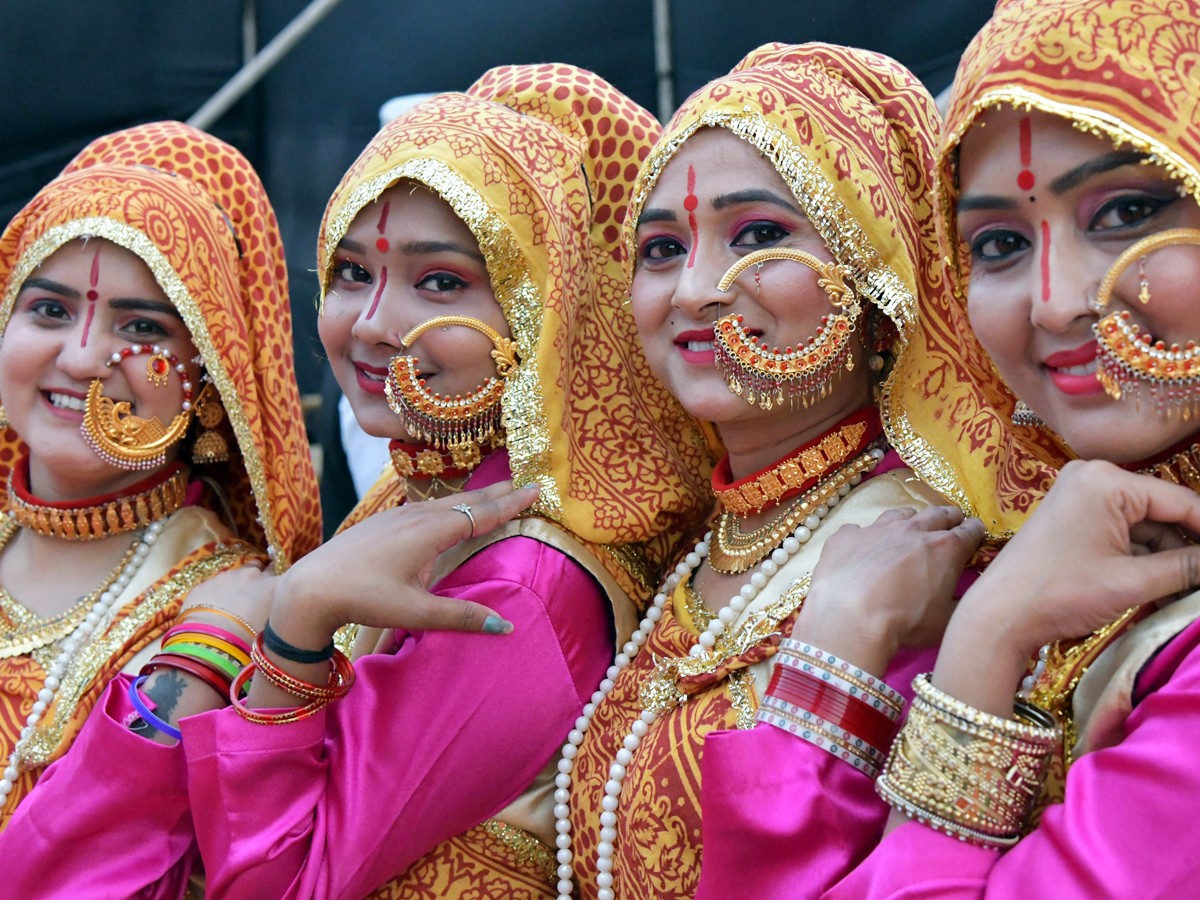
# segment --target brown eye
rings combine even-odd
[[[1019,233],[1012,231],[989,231],[979,236],[972,242],[971,249],[973,258],[979,261],[995,261],[1002,260],[1031,246],[1029,240]]]

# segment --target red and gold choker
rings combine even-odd
[[[723,508],[740,517],[762,512],[801,494],[818,483],[820,479],[863,451],[881,435],[882,427],[877,410],[872,406],[858,411],[839,422],[827,433],[803,445],[772,465],[736,482],[732,481],[729,458],[725,456],[718,464],[712,476],[713,489]]]
[[[392,465],[401,483],[401,499],[424,500],[442,493],[455,493],[462,489],[454,484],[460,479],[465,479],[480,463],[485,453],[490,452],[495,444],[489,442],[482,453],[478,444],[472,443],[443,452],[425,445],[393,440],[388,444]],[[428,486],[423,490],[417,490],[415,482],[424,482]],[[437,487],[445,487],[445,492],[438,492]]]
[[[13,467],[8,486],[8,507],[10,515],[17,524],[38,534],[68,540],[95,540],[133,531],[168,517],[185,504],[188,484],[188,468],[180,461],[122,491],[96,498],[59,503],[45,501],[34,496],[29,489],[29,460],[26,456]]]
[[[1155,477],[1187,487],[1195,492],[1200,493],[1200,443],[1196,443],[1194,436],[1156,456],[1140,462],[1122,465],[1122,468]]]

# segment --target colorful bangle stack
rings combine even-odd
[[[875,677],[843,660],[795,639],[785,638],[780,644],[770,684],[757,713],[758,720],[785,730],[827,751],[872,778],[877,776],[896,732],[904,701],[902,696]]]
[[[882,799],[905,814],[947,834],[983,847],[1006,848],[1018,842],[1041,791],[1047,769],[1061,738],[1061,729],[1051,714],[1018,702],[1014,719],[1004,719],[978,710],[953,698],[931,685],[928,675],[918,675],[913,684],[916,695],[907,721],[875,786]]]
[[[177,623],[164,634],[160,651],[143,668],[140,674],[147,675],[159,668],[173,668],[192,675],[213,689],[223,699],[228,696],[230,686],[240,670],[250,663],[250,648],[245,640],[221,628],[204,624],[187,624]]]
[[[230,689],[230,698],[233,706],[244,719],[260,724],[285,724],[302,720],[311,716],[328,704],[345,696],[354,685],[355,671],[348,657],[334,647],[329,652],[330,677],[325,685],[318,685],[301,680],[275,665],[266,654],[265,645],[269,624],[257,638],[250,652],[250,664],[238,674]],[[284,691],[308,701],[307,705],[277,712],[265,712],[248,708],[239,698],[240,691],[257,671],[270,682]],[[323,651],[297,651],[304,654],[323,654]]]

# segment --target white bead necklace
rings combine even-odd
[[[574,887],[574,874],[570,817],[570,787],[574,761],[597,708],[613,688],[618,675],[636,656],[661,617],[666,604],[681,582],[690,577],[707,556],[712,535],[710,530],[675,568],[653,600],[638,628],[617,655],[569,734],[558,763],[554,794],[556,825],[558,900],[571,900]],[[797,527],[757,568],[742,587],[715,616],[689,652],[695,658],[710,652],[717,640],[766,586],[779,569],[808,542],[827,514],[885,455],[882,449],[871,449],[866,455],[861,471],[845,483]],[[657,713],[645,709],[633,724],[610,768],[601,805],[599,844],[596,853],[598,900],[615,900],[613,870],[619,800],[627,769],[640,742],[657,719]]]
[[[37,724],[51,703],[76,652],[97,630],[107,626],[118,603],[118,599],[137,574],[165,526],[165,519],[149,524],[135,542],[127,563],[112,581],[101,593],[83,621],[66,639],[59,654],[49,668],[44,686],[39,692],[0,780],[0,808],[4,805],[13,789],[19,774],[18,762]]]

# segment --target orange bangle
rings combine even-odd
[[[238,647],[226,640],[199,632],[173,629],[169,637],[162,642],[163,651],[175,644],[182,642],[189,642],[206,645],[222,652],[229,656],[242,667],[248,664],[250,660],[249,656]]]
[[[329,700],[316,700],[304,706],[278,712],[264,712],[247,708],[239,696],[244,685],[248,682],[256,667],[252,664],[242,670],[230,686],[230,701],[232,706],[241,717],[253,723],[268,725],[279,725],[292,723],[311,717],[330,702]]]
[[[258,632],[247,620],[232,612],[218,607],[203,605],[198,605],[183,609],[176,618],[176,623],[183,621],[191,615],[202,612],[211,613],[237,624],[253,637],[257,636]]]
[[[355,671],[351,662],[345,654],[335,649],[333,657],[329,660],[330,676],[326,685],[317,685],[297,678],[275,664],[266,654],[264,648],[264,636],[260,633],[252,646],[250,655],[251,665],[261,672],[266,679],[282,690],[308,700],[321,700],[327,702],[340,699],[348,693],[355,681]]]

